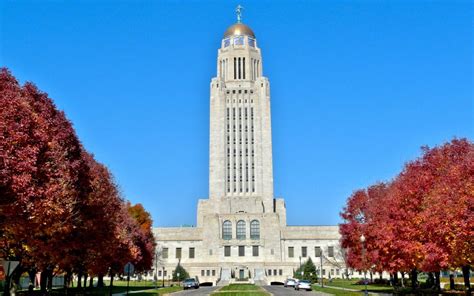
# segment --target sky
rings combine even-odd
[[[155,226],[195,225],[197,200],[208,197],[209,98],[210,79],[216,75],[217,52],[224,30],[236,21],[234,10],[238,3],[244,6],[243,22],[253,28],[262,51],[264,76],[270,79],[271,88],[274,185],[276,197],[286,198],[288,225],[332,225],[342,222],[339,214],[353,191],[381,181],[389,181],[401,171],[405,163],[421,155],[420,147],[440,145],[456,137],[474,139],[473,94],[473,4],[468,1],[328,1],[80,1],[42,1],[0,0],[0,66],[8,67],[21,83],[31,81],[48,94],[72,122],[84,146],[111,169],[124,197],[134,203],[142,203],[152,215]]]

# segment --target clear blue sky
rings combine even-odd
[[[275,194],[286,199],[289,225],[334,224],[340,222],[339,212],[352,191],[380,180],[388,180],[400,171],[404,163],[420,154],[420,146],[441,144],[455,136],[473,138],[473,5],[468,1],[240,1],[244,8],[244,22],[253,28],[262,49],[264,74],[270,79],[272,95],[273,137]],[[208,197],[209,80],[215,75],[217,50],[224,30],[235,21],[234,9],[238,1],[37,1],[3,0],[0,4],[0,65],[8,67],[21,82],[32,81],[49,94],[72,121],[84,146],[112,170],[126,198],[143,204],[150,211],[157,226],[195,224],[196,199]]]

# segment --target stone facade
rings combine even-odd
[[[218,52],[217,63],[217,76],[210,81],[210,152],[209,175],[209,199],[199,200],[196,227],[154,228],[157,244],[157,277],[169,278],[178,263],[202,283],[224,284],[239,279],[243,279],[260,284],[268,284],[272,282],[282,282],[293,274],[299,265],[311,257],[319,269],[321,261],[316,248],[321,248],[323,255],[323,276],[341,277],[344,269],[337,226],[287,226],[285,201],[274,197],[273,192],[272,144],[271,133],[270,87],[268,79],[263,76],[261,51],[253,32],[247,25],[237,23],[227,29]]]

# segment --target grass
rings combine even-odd
[[[137,293],[134,293],[130,295],[137,296],[151,296],[162,295],[168,293],[176,292],[182,290],[182,288],[178,286],[172,286],[174,287],[169,287],[156,289],[152,289]]]
[[[224,287],[219,290],[222,291],[241,291],[256,290],[260,290],[260,288],[259,287],[252,284],[231,284],[229,285]]]
[[[153,295],[160,295],[181,290],[182,288],[178,286],[169,287],[165,288],[153,289],[155,283],[151,282],[147,282],[143,281],[139,282],[135,282],[130,281],[129,291],[133,291],[148,290],[141,293],[132,293],[137,296],[144,295],[148,296]],[[100,296],[109,295],[110,287],[108,287],[109,281],[103,283],[107,286],[100,288],[95,287],[93,288],[78,288],[76,287],[68,289],[68,295],[83,295]],[[127,290],[127,281],[114,281],[112,289],[112,293],[125,293]],[[65,295],[65,290],[61,288],[54,288],[50,295]],[[16,295],[28,295],[28,291],[22,290]],[[39,295],[41,294],[39,290],[35,290],[33,295]]]
[[[219,296],[267,296],[270,294],[266,292],[261,288],[252,284],[231,284],[229,285],[224,287],[213,293],[212,294],[212,295]]]
[[[337,296],[358,296],[362,295],[361,292],[355,292],[351,291],[343,290],[332,288],[330,288],[326,286],[323,288],[322,288],[319,286],[313,285],[312,287],[313,291],[317,291],[326,293],[331,294]]]
[[[331,287],[337,287],[349,289],[357,290],[361,291],[365,289],[365,285],[359,285],[355,284],[360,280],[356,279],[350,280],[338,279],[334,279],[332,280],[334,281],[325,283],[325,286]],[[368,284],[367,288],[369,292],[386,292],[388,293],[393,292],[393,288],[389,286],[385,285],[375,284]]]

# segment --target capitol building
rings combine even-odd
[[[311,257],[317,268],[318,273],[326,277],[342,277],[345,268],[339,243],[340,236],[337,226],[287,226],[285,200],[274,196],[272,149],[271,100],[269,79],[264,76],[262,54],[256,36],[251,28],[241,22],[239,10],[237,22],[225,30],[217,56],[217,76],[211,79],[210,92],[209,198],[199,200],[197,210],[197,222],[195,227],[161,227],[153,229],[156,238],[158,259],[156,263],[158,277],[168,279],[179,262],[192,277],[197,277],[201,283],[211,283],[215,285],[224,285],[234,281],[242,280],[262,285],[281,282],[290,277],[299,266]]]

